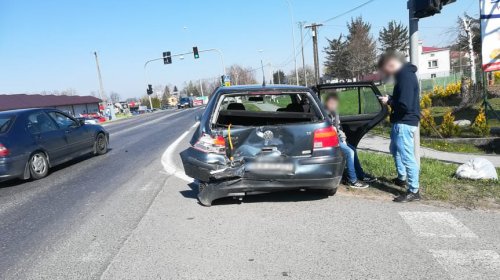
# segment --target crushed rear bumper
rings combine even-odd
[[[293,172],[287,172],[272,174],[264,174],[251,171],[247,168],[248,159],[231,163],[224,155],[208,154],[197,150],[191,147],[181,153],[181,158],[187,175],[199,180],[203,186],[198,195],[199,201],[204,205],[211,205],[214,200],[225,197],[246,195],[286,190],[301,189],[320,189],[331,190],[336,189],[341,179],[345,164],[344,157],[340,149],[336,148],[320,156],[310,157],[291,157],[286,159],[287,164],[293,164]]]
[[[264,179],[260,180],[241,178],[232,180],[210,183],[205,185],[198,195],[199,202],[206,206],[210,206],[214,200],[221,198],[235,196],[241,196],[279,191],[299,189],[323,189],[325,190],[336,189],[340,182],[342,176],[335,176],[337,177],[322,179],[291,179],[269,180]]]

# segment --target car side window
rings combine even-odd
[[[379,113],[382,109],[381,105],[375,93],[371,87],[361,87],[359,93],[361,106],[360,107],[360,114],[375,114]]]
[[[29,115],[27,125],[29,132],[33,134],[47,132],[57,130],[58,128],[52,119],[44,112],[39,112]]]
[[[65,115],[58,112],[50,112],[49,114],[52,118],[58,125],[61,128],[65,129],[71,127],[75,127],[79,125],[72,119]]]
[[[361,86],[357,87],[340,88],[330,89],[325,89],[320,92],[321,96],[322,102],[325,102],[328,96],[334,94],[338,95],[339,101],[339,114],[342,116],[347,116],[366,115],[375,114],[379,113],[382,109],[381,105],[375,93],[372,88],[367,86],[366,87]]]

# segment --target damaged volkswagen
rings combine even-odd
[[[200,123],[190,142],[190,147],[180,153],[186,175],[197,180],[199,189],[198,198],[201,205],[210,206],[214,200],[225,197],[240,197],[248,195],[298,189],[318,190],[330,196],[335,194],[343,174],[345,163],[344,157],[339,147],[338,134],[320,100],[332,92],[347,93],[339,95],[358,101],[355,105],[358,115],[341,117],[343,128],[351,144],[357,145],[362,136],[385,117],[387,110],[377,99],[378,91],[372,84],[343,84],[318,87],[314,90],[305,87],[276,85],[264,86],[243,86],[221,87],[213,93],[204,113],[199,119]],[[365,102],[367,95],[362,93],[362,88],[369,88],[372,95],[369,102]]]

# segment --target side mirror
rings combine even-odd
[[[85,124],[85,120],[83,119],[78,119],[78,122],[80,126],[86,125]]]
[[[195,121],[197,121],[197,122],[201,120],[202,115],[201,114],[197,114],[195,117]]]

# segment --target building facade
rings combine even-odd
[[[0,111],[31,108],[55,108],[74,116],[78,116],[82,114],[95,113],[99,112],[99,104],[101,100],[92,96],[67,96],[63,95],[59,96],[53,95],[34,95],[22,94],[4,95],[0,94]]]
[[[430,79],[440,77],[445,77],[450,76],[451,72],[450,49],[446,48],[427,47],[420,45],[419,48],[420,57],[419,58],[419,70],[418,74],[420,79]]]

